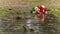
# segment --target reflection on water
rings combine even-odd
[[[40,31],[39,25],[40,21],[30,17],[33,17],[30,15],[26,17],[28,17],[28,18],[26,22],[26,25],[28,28],[27,32],[28,30],[27,34],[39,34],[39,29]]]

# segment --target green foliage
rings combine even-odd
[[[55,15],[60,18],[59,14],[60,16],[60,10],[57,8],[53,7],[49,9],[52,11],[49,12]]]
[[[9,10],[4,8],[2,9],[0,9],[0,16],[2,15],[6,15],[4,14],[8,13]]]

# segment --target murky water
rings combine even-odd
[[[2,24],[1,25],[3,29],[3,30],[1,31],[6,32],[9,34],[21,34],[19,33],[24,34],[56,34],[57,31],[56,26],[56,21],[58,24],[57,20],[58,21],[56,16],[53,15],[49,16],[49,14],[44,24],[43,25],[39,24],[41,23],[39,19],[32,18],[32,14],[31,16],[30,14],[26,16],[27,18],[26,19],[16,20],[14,15],[13,19],[14,18],[15,19],[10,20],[4,19],[2,19]],[[5,34],[5,33],[4,32],[4,34]]]

